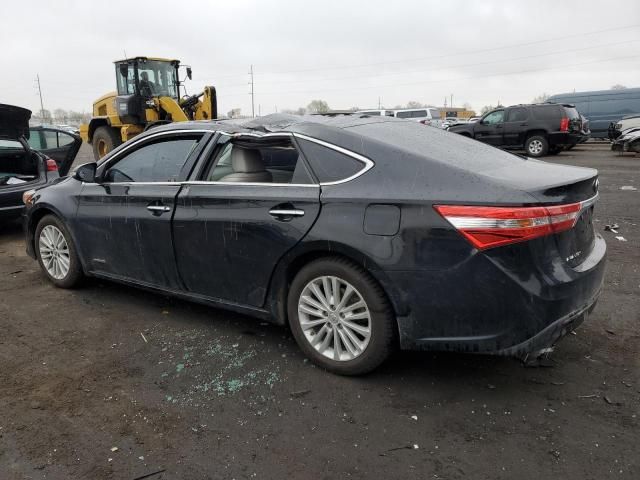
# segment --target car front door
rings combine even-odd
[[[163,132],[143,139],[126,148],[99,166],[96,183],[85,183],[80,195],[75,229],[79,246],[91,272],[121,279],[131,280],[144,285],[175,289],[182,289],[176,267],[171,232],[171,220],[174,213],[175,202],[183,180],[209,136],[202,133],[181,132]]]
[[[204,155],[206,161],[196,181],[186,183],[178,196],[174,222],[174,237],[177,262],[180,274],[189,292],[229,303],[262,308],[273,270],[280,258],[300,241],[313,224],[320,210],[320,187],[311,178],[304,159],[299,153],[291,135],[270,135],[260,138],[239,136],[232,139],[222,135],[213,151]]]
[[[496,110],[489,113],[476,123],[474,129],[474,135],[476,139],[485,143],[496,146],[500,146],[503,145],[504,117],[504,110]]]
[[[82,141],[80,137],[57,128],[39,127],[31,127],[29,130],[29,137],[28,142],[31,148],[40,152],[55,161],[58,166],[60,176],[66,176],[81,146]]]
[[[510,108],[506,111],[503,137],[505,146],[518,147],[524,145],[525,137],[525,132],[527,131],[529,118],[527,108],[521,107],[513,107],[515,108]]]

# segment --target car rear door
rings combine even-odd
[[[63,130],[49,127],[31,127],[29,130],[29,137],[28,142],[31,148],[42,153],[56,162],[60,176],[67,175],[80,148],[82,141],[79,136]]]
[[[299,153],[290,135],[266,135],[262,138],[236,136],[231,144],[230,137],[222,135],[213,149],[205,154],[200,174],[185,185],[178,196],[173,226],[173,233],[177,263],[180,274],[189,292],[229,303],[262,308],[273,270],[281,257],[298,243],[312,226],[320,211],[320,187],[311,178],[304,159]],[[263,179],[258,175],[245,181],[236,174],[236,163],[227,161],[234,148],[246,148],[260,151],[262,162],[269,174]]]
[[[524,146],[525,137],[524,133],[528,126],[529,117],[527,108],[523,107],[514,107],[506,110],[503,134],[503,142],[505,146]]]
[[[79,246],[91,272],[132,281],[145,285],[180,290],[182,286],[176,268],[171,229],[171,221],[182,181],[187,175],[193,160],[197,157],[210,135],[191,131],[171,131],[147,136],[121,151],[98,168],[96,183],[85,183],[79,197],[75,226]]]

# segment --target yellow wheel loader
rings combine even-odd
[[[206,86],[201,94],[180,97],[182,83],[179,78],[180,60],[146,57],[135,57],[114,62],[116,76],[117,92],[111,92],[97,99],[93,105],[93,115],[89,123],[80,126],[80,134],[83,140],[93,145],[94,156],[97,160],[127,140],[148,129],[158,125],[180,121],[215,119],[217,115],[217,101],[215,87]],[[191,68],[186,66],[186,77],[192,78]]]

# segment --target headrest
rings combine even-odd
[[[262,172],[266,170],[259,150],[254,149],[250,149],[234,146],[231,153],[231,158],[233,171],[237,173],[247,173]]]

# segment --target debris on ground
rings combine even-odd
[[[306,395],[312,391],[308,389],[307,390],[303,390],[291,392],[290,393],[289,395],[293,398],[298,398]]]
[[[634,191],[639,190],[636,187],[632,186],[625,185],[625,186],[620,187],[620,190],[630,191]]]
[[[132,480],[142,480],[158,474],[162,473],[166,471],[166,469],[162,469],[153,472],[136,477]]]
[[[120,449],[116,446],[110,448],[111,452],[115,452],[119,450]]]
[[[148,342],[145,336],[141,331],[140,334],[145,343],[149,343]]]
[[[613,233],[618,233],[619,225],[616,223],[612,223],[614,224],[608,224],[604,226],[604,230],[606,231],[610,231]]]
[[[622,236],[616,236],[615,238],[618,240],[623,242],[627,242],[626,238]]]

